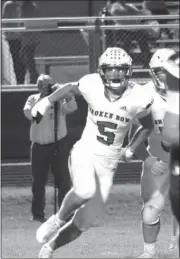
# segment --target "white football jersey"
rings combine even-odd
[[[166,100],[163,99],[158,93],[155,89],[153,82],[149,82],[147,86],[144,86],[148,88],[148,87],[152,89],[153,97],[153,103],[151,107],[151,110],[154,121],[154,125],[155,125],[154,131],[149,138],[149,150],[152,155],[157,157],[161,159],[165,162],[167,162],[169,158],[169,154],[163,150],[162,146],[161,145],[161,133],[163,126],[163,122],[166,110],[167,104]]]
[[[152,97],[146,94],[146,92],[142,86],[133,82],[129,82],[127,89],[121,98],[113,102],[109,101],[105,96],[104,91],[104,86],[101,77],[97,74],[89,74],[80,79],[79,84],[79,89],[84,98],[88,104],[88,111],[86,123],[84,130],[82,134],[81,139],[74,145],[81,145],[84,151],[88,149],[88,151],[95,153],[94,154],[111,157],[112,158],[118,159],[123,142],[126,135],[131,125],[133,119],[145,116],[149,111],[149,107],[152,102]]]

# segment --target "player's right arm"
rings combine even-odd
[[[75,95],[80,93],[78,88],[79,84],[79,82],[71,82],[73,83],[69,83],[65,84],[62,88],[62,84],[59,88],[57,84],[56,86],[57,88],[54,92],[47,96],[43,98],[37,103],[34,106],[31,111],[31,114],[35,119],[39,113],[42,118],[51,105],[57,101],[59,101],[71,96]]]
[[[62,85],[59,87],[51,94],[47,98],[50,103],[53,103],[62,99],[70,97],[74,95],[83,95],[83,97],[85,97],[91,95],[94,83],[95,84],[96,84],[97,76],[96,74],[88,74],[84,76],[77,82],[72,82],[68,83],[63,86]]]
[[[33,108],[31,113],[34,118],[36,118],[39,114],[39,116],[43,117],[46,112],[51,105],[55,102],[60,101],[67,98],[71,97],[75,95],[81,95],[86,96],[90,94],[91,90],[91,76],[87,75],[83,77],[77,82],[71,82],[64,85],[59,85],[59,88],[57,83],[55,86],[55,91],[49,95],[41,99]]]
[[[79,82],[71,82],[69,83],[68,83],[63,86],[61,85],[59,88],[57,85],[57,88],[53,93],[48,96],[47,97],[48,100],[51,104],[57,101],[59,101],[69,97],[77,94],[81,94],[79,90]]]

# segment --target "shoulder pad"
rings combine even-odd
[[[90,93],[92,89],[96,89],[97,83],[98,85],[101,79],[99,74],[97,73],[93,73],[95,74],[90,74],[86,75],[79,80],[79,89],[82,94],[87,94],[87,93],[89,94]]]

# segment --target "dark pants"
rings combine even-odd
[[[36,46],[37,45],[33,44],[22,46],[22,44],[21,40],[8,40],[10,51],[12,57],[14,70],[17,84],[24,84],[26,72],[28,71],[30,76],[30,82],[31,84],[35,84],[36,82],[38,77],[38,73],[36,69],[35,58],[34,60],[35,54]]]
[[[68,167],[68,161],[69,149],[67,136],[58,142],[58,148],[56,153],[55,150],[55,144],[42,145],[35,143],[32,144],[31,151],[32,174],[33,178],[32,187],[32,194],[33,194],[31,210],[33,216],[38,217],[44,217],[45,201],[45,186],[47,182],[49,169],[54,176],[56,185],[58,189],[58,203],[59,208],[65,195],[69,190],[71,185],[69,172]]]

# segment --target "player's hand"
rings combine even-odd
[[[128,147],[124,147],[126,148],[122,148],[120,155],[120,161],[125,162],[131,162],[134,155],[134,152]]]

